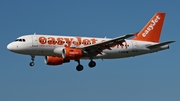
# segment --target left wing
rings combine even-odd
[[[111,49],[111,47],[117,45],[122,45],[122,43],[126,41],[124,40],[130,37],[134,36],[134,34],[126,34],[126,35],[114,38],[110,40],[105,41],[100,43],[95,44],[83,47],[82,49],[88,53],[89,54],[94,55],[101,54],[102,51],[106,49],[112,50]]]

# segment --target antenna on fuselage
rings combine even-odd
[[[36,32],[33,34],[36,35]]]

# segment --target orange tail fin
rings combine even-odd
[[[155,14],[151,19],[145,26],[138,34],[135,38],[132,39],[134,40],[146,41],[153,42],[159,42],[160,37],[163,24],[165,16],[165,13],[164,13],[159,12]]]

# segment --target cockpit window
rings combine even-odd
[[[25,42],[25,39],[17,39],[14,41]]]
[[[14,40],[16,41],[20,40],[18,39]]]

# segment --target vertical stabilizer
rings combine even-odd
[[[135,40],[146,41],[153,42],[159,42],[160,37],[162,28],[163,26],[164,19],[165,17],[165,13],[159,12],[155,14],[145,26],[138,34],[135,38],[132,39]]]

